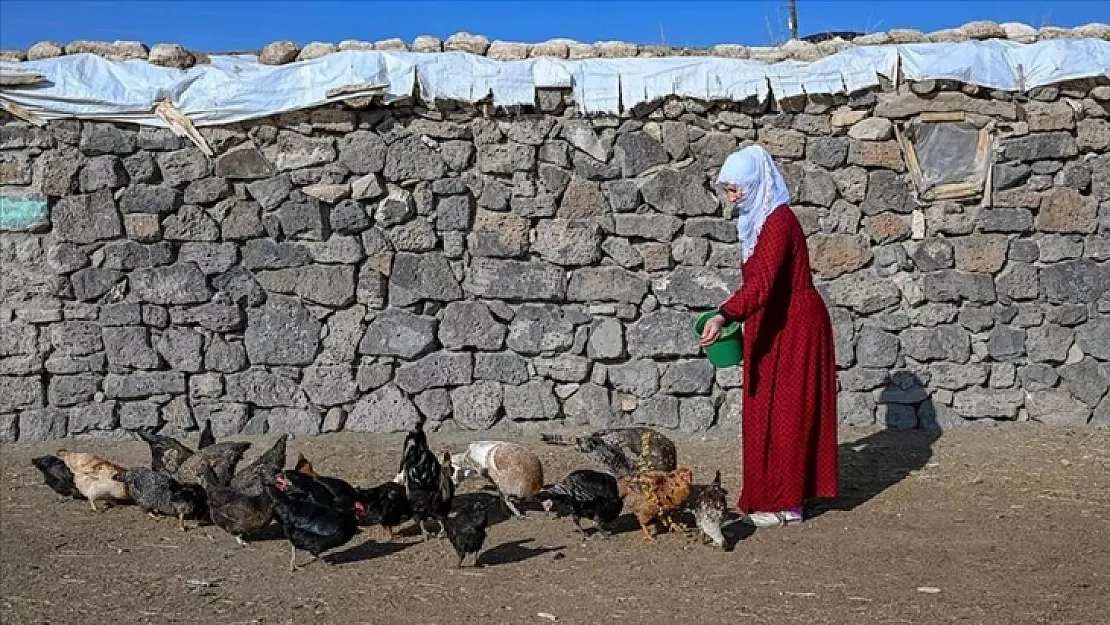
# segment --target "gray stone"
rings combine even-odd
[[[156,343],[157,350],[172,369],[187,372],[200,372],[203,367],[203,359],[202,352],[204,337],[198,332],[190,328],[173,326],[164,331]],[[108,334],[105,334],[106,345],[108,342]]]
[[[122,273],[116,270],[93,267],[89,267],[76,272],[71,276],[70,281],[73,291],[74,298],[80,301],[93,301],[97,300],[112,290],[120,281],[123,277]]]
[[[1017,301],[1037,299],[1040,293],[1039,273],[1036,267],[1031,264],[1011,262],[999,275],[996,281],[996,286],[999,296]]]
[[[149,329],[145,327],[131,326],[122,327],[107,327],[103,329],[103,340],[108,363],[114,367],[141,369],[151,370],[160,368],[161,362],[157,352],[151,347]]]
[[[212,402],[195,403],[193,407],[195,419],[199,422],[211,422],[213,435],[218,439],[239,434],[247,424],[250,417],[250,406],[238,403]]]
[[[473,201],[470,195],[453,195],[439,199],[436,205],[436,211],[435,226],[437,231],[460,231],[469,229],[473,218]]]
[[[506,343],[509,349],[522,354],[533,355],[562,351],[571,347],[574,339],[574,327],[558,306],[538,304],[525,304],[518,309],[510,327]]]
[[[1018,329],[1003,325],[999,325],[992,330],[988,342],[988,351],[991,357],[998,361],[1012,360],[1025,354],[1025,340],[1026,334],[1025,330]]]
[[[308,197],[308,201],[302,202],[287,201],[281,204],[277,212],[277,217],[281,227],[282,234],[286,237],[292,238],[296,237],[319,241],[325,238],[325,220],[323,208],[316,200]]]
[[[103,380],[103,391],[107,397],[115,399],[138,399],[161,395],[182,395],[186,393],[186,386],[185,375],[180,372],[160,372],[149,371],[124,374],[108,374]]]
[[[681,229],[683,222],[677,217],[669,215],[651,214],[619,214],[614,216],[614,234],[619,236],[641,238],[664,242],[670,242]]]
[[[67,412],[54,408],[44,409],[26,409],[13,416],[18,419],[17,433],[19,442],[34,442],[64,438],[68,431]]]
[[[599,428],[604,428],[613,426],[609,391],[604,387],[596,384],[588,383],[580,386],[575,392],[563,402],[563,412],[567,419],[576,424],[588,425]]]
[[[529,379],[527,363],[520,355],[510,352],[502,353],[475,353],[474,358],[474,379],[479,380],[486,380],[516,385],[521,384]]]
[[[1029,178],[1031,174],[1031,170],[1028,165],[1021,163],[998,163],[993,166],[992,177],[995,190],[1004,190],[1018,187],[1025,183]]]
[[[66,196],[57,201],[51,212],[51,219],[55,235],[59,241],[68,241],[80,244],[87,244],[123,236],[122,223],[110,191],[105,190],[89,195]]]
[[[367,174],[380,172],[384,169],[386,161],[387,147],[381,137],[374,133],[367,131],[360,130],[348,134],[338,141],[338,162],[355,174]]]
[[[197,148],[192,147],[172,152],[157,154],[156,159],[164,184],[175,187],[180,186],[208,175],[210,167],[206,156]]]
[[[181,192],[169,186],[138,184],[133,184],[122,192],[119,198],[119,209],[125,213],[136,213],[165,215],[174,213],[182,204],[183,197]]]
[[[245,240],[263,236],[265,232],[260,216],[260,208],[258,203],[247,201],[238,201],[228,200],[231,204],[221,220],[221,235],[224,240],[235,241]]]
[[[974,386],[980,386],[986,382],[988,377],[988,370],[985,366],[978,364],[958,364],[940,362],[930,365],[929,370],[931,386],[955,391]]]
[[[445,176],[448,167],[440,154],[428,146],[418,136],[408,136],[393,142],[388,148],[385,161],[384,175],[387,180],[398,182],[409,180],[425,180],[430,181]]]
[[[88,355],[103,350],[102,331],[101,327],[96,323],[83,321],[68,321],[50,325],[50,341],[57,353],[74,356]]]
[[[627,329],[626,337],[629,354],[635,358],[659,358],[693,356],[697,355],[700,349],[692,329],[693,313],[668,310],[659,310],[645,315]]]
[[[935,271],[954,267],[954,251],[952,245],[946,239],[934,237],[921,241],[913,255],[913,259],[919,271]]]
[[[216,158],[214,170],[215,175],[225,178],[240,180],[252,180],[268,178],[274,174],[274,166],[252,145],[244,145],[230,150]]]
[[[223,379],[221,375],[217,373],[205,373],[196,375],[190,376],[189,381],[189,398],[193,400],[198,399],[215,399],[223,396]]]
[[[161,424],[160,417],[160,412],[158,404],[151,402],[126,402],[118,406],[119,427],[123,429],[136,429],[148,427],[156,428]]]
[[[74,375],[72,376],[54,376],[50,378],[47,393],[47,401],[52,406],[63,407],[72,406],[92,401],[95,394],[99,392],[102,376],[96,375]]]
[[[243,312],[237,305],[217,302],[212,302],[198,306],[187,308],[175,308],[171,310],[170,318],[174,324],[197,325],[214,332],[234,332],[242,329],[244,320]]]
[[[595,360],[620,359],[624,354],[624,332],[622,323],[616,319],[606,318],[595,321],[591,326],[587,350],[588,357]]]
[[[1091,409],[1085,404],[1077,400],[1062,390],[1046,389],[1030,393],[1025,403],[1029,418],[1054,427],[1073,427],[1086,425],[1091,417]]]
[[[621,168],[622,175],[628,179],[639,175],[654,166],[668,163],[668,154],[661,143],[643,132],[630,132],[619,135],[614,145],[614,155],[615,161]]]
[[[1088,357],[1077,363],[1064,365],[1058,369],[1059,373],[1071,395],[1093,408],[1097,407],[1110,388],[1110,377],[1103,365],[1092,358]]]
[[[540,221],[535,229],[536,239],[532,249],[546,260],[555,264],[565,266],[588,265],[597,262],[601,256],[601,245],[602,233],[599,224],[595,221],[555,219]]]
[[[1104,361],[1110,360],[1110,319],[1103,315],[1099,315],[1078,327],[1076,335],[1076,345],[1081,349],[1083,353]]]
[[[126,155],[136,151],[136,134],[122,129],[112,124],[100,123],[87,123],[83,125],[79,146],[80,150],[87,155],[96,155],[113,154]],[[39,147],[50,147],[45,145]]]
[[[295,380],[284,375],[256,368],[252,368],[245,371],[225,376],[226,388],[225,397],[231,401],[252,404],[258,407],[304,407],[304,394]]]
[[[405,189],[395,188],[390,191],[389,195],[380,202],[375,212],[375,222],[381,227],[386,228],[407,222],[417,215],[415,204],[412,193]]]
[[[218,222],[198,206],[186,205],[175,214],[167,216],[163,223],[163,235],[165,239],[172,241],[217,241],[220,237],[220,226]]]
[[[1006,139],[1002,140],[1002,155],[1005,160],[1029,162],[1046,159],[1065,159],[1074,157],[1078,155],[1078,147],[1075,137],[1067,132],[1048,132],[1046,133],[1036,133],[1025,136]]]
[[[692,217],[685,220],[683,231],[686,236],[697,238],[706,238],[716,241],[727,243],[737,243],[737,233],[735,223],[731,220],[712,217]]]
[[[919,362],[943,361],[960,364],[967,363],[970,357],[970,339],[966,330],[958,326],[940,326],[933,328],[909,328],[900,335],[903,352],[908,356]]]
[[[295,294],[308,302],[335,308],[345,307],[355,302],[355,267],[346,265],[330,265],[315,264],[303,267],[259,272],[255,277],[266,291],[289,294]]]
[[[1043,364],[1032,364],[1022,367],[1019,372],[1022,380],[1022,386],[1026,391],[1030,392],[1052,388],[1059,382],[1059,376],[1051,366]]]
[[[108,243],[102,249],[104,258],[103,263],[104,268],[116,270],[128,270],[168,265],[173,257],[171,244],[167,242],[162,242],[149,245],[145,245],[130,241]]]
[[[136,269],[130,276],[130,286],[134,293],[143,301],[154,304],[165,305],[202,303],[208,300],[212,293],[207,284],[203,273],[194,262],[180,262],[170,266]]]
[[[348,415],[345,427],[346,431],[355,432],[384,433],[404,432],[413,428],[420,420],[420,415],[415,405],[395,385],[389,384],[371,392],[357,402]]]
[[[390,241],[394,249],[400,252],[427,252],[435,249],[438,239],[435,231],[430,223],[425,219],[421,218],[393,228],[389,232]]]
[[[959,312],[959,323],[964,327],[973,332],[982,332],[993,327],[995,321],[992,310],[986,306],[964,305]]]
[[[365,392],[382,387],[392,379],[393,371],[393,365],[387,362],[378,362],[371,364],[363,364],[359,366],[356,372],[356,383],[360,392]]]
[[[491,315],[487,306],[480,302],[468,301],[466,302],[452,302],[445,307],[439,329],[439,339],[445,348],[454,350],[468,348],[490,351],[499,350],[503,346],[508,329]]]
[[[57,197],[69,196],[78,190],[78,172],[85,158],[77,151],[67,148],[49,151],[39,155],[34,164],[33,171],[33,178],[41,193],[48,196]],[[132,182],[137,182],[132,175]]]
[[[679,406],[679,428],[682,432],[690,434],[707,431],[714,423],[716,419],[716,410],[713,399],[708,397],[692,397],[683,399]]]
[[[507,385],[502,388],[504,412],[507,418],[514,421],[552,420],[559,417],[562,409],[554,392],[553,382],[546,380],[534,380],[518,386]]]
[[[528,262],[487,258],[476,258],[471,262],[464,286],[468,292],[480,297],[489,297],[512,301],[553,301],[562,300],[566,295],[566,271],[557,266],[537,261]]]
[[[441,254],[435,253],[421,254],[397,253],[393,261],[389,285],[389,301],[392,306],[407,306],[423,300],[429,300],[445,302],[462,299],[462,290],[446,258]]]
[[[653,281],[652,291],[662,306],[680,305],[695,309],[706,309],[720,306],[740,285],[741,280],[740,271],[733,269],[721,269],[681,266],[672,271],[668,276]]]
[[[718,205],[716,198],[705,189],[702,183],[702,173],[689,170],[680,171],[672,168],[662,168],[643,182],[640,190],[645,202],[660,212],[668,215],[691,216],[711,215],[717,211]]]
[[[476,216],[474,225],[467,237],[467,245],[472,256],[503,257],[521,256],[529,247],[529,223],[527,219],[516,215],[498,213],[480,210]]]
[[[433,423],[441,422],[446,420],[451,416],[452,410],[450,395],[447,389],[441,388],[433,388],[419,394],[415,397],[414,402],[420,413],[429,421]]]
[[[283,130],[279,132],[275,143],[265,147],[262,151],[268,161],[273,162],[278,171],[289,171],[326,164],[335,161],[337,155],[334,145],[334,140],[329,137],[309,137],[295,132]]]
[[[1027,332],[1025,347],[1030,360],[1034,362],[1057,363],[1063,363],[1067,358],[1068,353],[1074,341],[1075,333],[1072,329],[1049,324],[1038,327],[1030,328]]]
[[[878,170],[870,173],[866,195],[860,207],[864,215],[877,215],[884,212],[890,212],[906,214],[911,213],[915,206],[908,184],[900,175],[888,170]]]
[[[1018,410],[1025,402],[1024,393],[1020,390],[1005,390],[974,388],[961,391],[955,394],[952,407],[955,412],[967,418],[978,419],[982,418],[1011,419],[1016,418]]]
[[[1040,268],[1040,280],[1046,299],[1053,303],[1064,303],[1083,304],[1098,300],[1110,287],[1110,270],[1089,259],[1081,259],[1054,264]]]
[[[548,358],[535,358],[532,362],[538,376],[561,382],[571,383],[584,382],[590,377],[591,365],[590,361],[584,357],[564,354],[556,357]]]
[[[952,270],[941,271],[924,274],[922,284],[924,296],[930,301],[949,302],[959,302],[963,300],[978,303],[992,303],[996,300],[995,284],[990,275],[963,272]]]
[[[320,434],[321,414],[314,410],[298,408],[273,408],[268,410],[258,410],[252,419],[265,419],[267,427],[266,434],[285,434],[306,436]]]
[[[354,401],[358,398],[358,390],[355,380],[353,369],[348,365],[332,365],[328,366],[315,366],[306,368],[300,384],[308,397],[315,405],[325,407],[336,406]]]
[[[649,398],[638,402],[632,414],[633,422],[638,425],[665,428],[678,428],[680,424],[679,403],[678,398],[660,394],[657,394]]]
[[[425,356],[414,362],[403,365],[398,368],[395,377],[395,384],[404,391],[411,394],[422,392],[430,388],[439,388],[469,384],[473,377],[473,356],[469,353],[438,351]]]
[[[714,369],[707,359],[691,359],[671,362],[664,365],[662,377],[660,381],[660,389],[663,393],[680,396],[689,395],[705,395],[710,392],[714,379]]]
[[[634,180],[614,180],[602,183],[601,186],[613,211],[618,212],[630,212],[640,205],[640,192],[639,183]]]
[[[342,201],[331,209],[329,216],[331,229],[340,235],[351,235],[361,233],[370,227],[371,222],[366,210],[362,204],[356,200],[349,199]]]
[[[208,275],[225,273],[234,266],[238,259],[238,247],[232,243],[187,242],[181,245],[178,252],[178,261],[195,263],[203,273]]]
[[[127,185],[130,180],[121,160],[115,156],[108,155],[90,158],[82,169],[79,178],[81,190],[86,193],[106,189],[116,189]],[[30,182],[30,172],[28,168],[28,175],[25,180],[9,182],[9,184],[26,184]]]
[[[118,425],[118,421],[116,417],[116,402],[103,402],[80,405],[71,409],[68,422],[70,434],[86,434],[96,431],[106,431],[115,429]]]
[[[566,290],[566,298],[570,301],[593,302],[610,301],[640,304],[648,291],[648,283],[640,276],[619,267],[589,267],[574,270],[571,274],[569,284]]]
[[[362,354],[398,356],[407,359],[414,359],[427,353],[435,346],[437,322],[434,318],[415,315],[403,310],[390,308],[380,313],[369,323],[357,350]]]
[[[343,408],[335,407],[327,411],[324,417],[321,427],[321,432],[326,433],[338,432],[343,430],[346,422],[347,414]]]
[[[289,242],[278,242],[268,238],[248,241],[242,248],[242,264],[247,270],[276,269],[302,266],[311,263],[311,257],[305,245]]]
[[[829,305],[848,308],[859,314],[870,314],[881,311],[897,304],[901,299],[900,291],[893,283],[865,270],[857,273],[847,274],[828,283],[824,287]]]
[[[978,224],[981,231],[985,233],[1022,233],[1033,232],[1033,219],[1032,214],[1028,209],[1020,208],[996,207],[979,211]]]
[[[869,324],[864,324],[860,330],[855,349],[856,359],[861,366],[868,367],[887,368],[895,366],[900,355],[900,345],[898,337],[893,334],[883,331]]]
[[[252,364],[281,365],[305,365],[313,362],[318,348],[321,323],[313,318],[297,299],[279,295],[271,295],[263,306],[248,310],[244,341],[248,357]]]
[[[259,180],[245,186],[250,197],[258,203],[256,204],[266,210],[274,210],[283,203],[288,197],[293,188],[292,184],[288,175],[281,175],[275,177]]]

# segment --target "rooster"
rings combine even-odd
[[[439,461],[429,447],[422,422],[407,434],[403,446],[401,466],[402,480],[414,519],[419,527],[423,538],[428,539],[424,521],[429,518],[436,518],[440,523],[440,536],[449,511],[454,494],[454,483],[451,477],[451,467],[450,454],[445,452],[443,464]]]
[[[636,517],[644,534],[645,540],[650,542],[655,539],[647,527],[655,520],[661,521],[666,527],[686,532],[683,528],[673,521],[671,514],[684,506],[689,498],[692,486],[692,469],[683,467],[669,472],[656,471],[646,472],[636,476],[628,476],[618,480],[619,492],[625,503]]]
[[[361,503],[356,502],[351,509],[340,509],[317,503],[310,499],[289,497],[272,484],[266,484],[264,492],[273,502],[273,513],[291,544],[290,572],[295,571],[302,567],[295,564],[297,548],[307,551],[314,557],[309,563],[316,561],[322,553],[345,544],[353,538],[357,531],[357,523],[356,514],[364,514]]]
[[[541,440],[549,444],[574,446],[593,461],[603,466],[615,476],[619,478],[647,471],[673,471],[676,467],[677,452],[673,441],[657,431],[646,427],[629,427],[600,430],[583,437],[571,437],[554,434],[541,434]]]
[[[73,474],[75,487],[89,502],[90,506],[94,512],[98,511],[95,503],[97,499],[104,500],[129,501],[131,497],[127,485],[115,479],[125,470],[121,466],[87,453],[58,450],[56,455]]]
[[[541,502],[545,511],[550,512],[555,502],[561,502],[570,505],[575,526],[585,540],[588,536],[581,524],[581,519],[586,518],[593,521],[602,537],[608,538],[610,534],[606,525],[614,521],[620,516],[623,506],[616,477],[609,474],[591,470],[578,470],[571,473],[560,483],[546,488],[537,495]]]
[[[701,530],[704,539],[710,540],[718,548],[724,548],[725,542],[721,528],[723,519],[727,508],[727,492],[722,486],[720,470],[717,470],[713,482],[707,486],[696,486],[690,500],[697,527]]]

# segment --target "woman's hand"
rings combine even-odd
[[[718,337],[722,328],[725,324],[726,320],[722,315],[718,314],[711,318],[705,325],[701,334],[700,343],[703,347],[713,343]]]

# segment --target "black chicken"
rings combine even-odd
[[[172,437],[158,434],[151,427],[147,427],[130,430],[149,445],[151,454],[151,468],[156,471],[164,471],[172,474],[176,472],[188,458],[192,457],[196,453]]]
[[[44,483],[55,492],[64,497],[80,500],[87,499],[76,487],[73,473],[60,458],[52,455],[46,455],[33,458],[32,463],[43,475]]]
[[[266,527],[273,519],[273,504],[266,492],[256,495],[247,495],[228,485],[216,475],[212,467],[205,465],[201,477],[201,484],[207,496],[210,521],[233,536],[240,545],[247,546],[243,536]]]
[[[185,518],[196,519],[202,517],[207,513],[206,494],[200,486],[195,484],[180,484],[167,473],[145,467],[135,467],[125,470],[113,479],[126,483],[130,494],[136,505],[153,515],[164,515],[177,517],[181,531],[186,531]]]
[[[292,498],[306,498],[316,503],[341,509],[354,509],[355,502],[360,500],[358,491],[348,483],[339,478],[318,475],[310,476],[295,470],[286,470],[276,476],[274,482],[278,489]]]
[[[560,483],[546,488],[537,495],[545,510],[550,512],[555,502],[567,504],[571,507],[574,524],[585,540],[587,536],[579,521],[583,518],[591,519],[597,526],[599,533],[607,539],[611,533],[604,527],[618,518],[623,508],[623,501],[620,495],[616,478],[609,474],[591,470],[578,470],[571,473]]]
[[[555,434],[541,434],[541,440],[549,444],[574,446],[593,461],[603,466],[618,478],[637,474],[647,471],[674,471],[677,467],[677,453],[674,443],[668,437],[653,429],[645,427],[628,427],[599,430],[583,437],[572,437]]]
[[[423,422],[407,434],[404,442],[401,469],[407,498],[412,509],[413,517],[420,529],[423,538],[427,540],[427,533],[423,521],[434,517],[440,524],[440,536],[449,511],[454,494],[454,483],[451,478],[452,467],[449,453],[445,453],[442,465],[430,449],[423,428]]]
[[[445,531],[450,542],[459,558],[456,568],[461,567],[467,555],[474,554],[475,558],[474,566],[478,566],[477,557],[487,537],[487,529],[489,522],[489,512],[492,502],[487,502],[483,504],[477,504],[463,508],[445,521]]]
[[[357,523],[356,514],[362,514],[362,503],[355,502],[354,508],[343,510],[316,503],[309,499],[288,497],[274,485],[268,484],[265,488],[273,502],[274,516],[282,527],[285,535],[291,544],[290,570],[294,571],[302,568],[295,563],[297,549],[308,551],[314,557],[309,563],[318,560],[320,555],[329,550],[346,544],[357,532]]]
[[[202,430],[199,436],[197,449],[200,450],[212,445],[216,443],[212,428],[211,419],[206,419],[204,428]]]
[[[413,517],[413,512],[408,500],[405,487],[401,484],[392,481],[370,488],[358,488],[358,500],[362,502],[365,510],[362,523],[377,522],[389,532],[390,540],[395,536],[395,528]]]

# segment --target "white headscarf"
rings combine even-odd
[[[747,260],[753,252],[764,223],[773,210],[779,206],[791,202],[790,193],[781,173],[770,154],[761,145],[753,144],[730,155],[723,164],[717,179],[718,184],[734,185],[743,197],[736,203],[737,212],[737,232],[741,246],[742,260]]]

